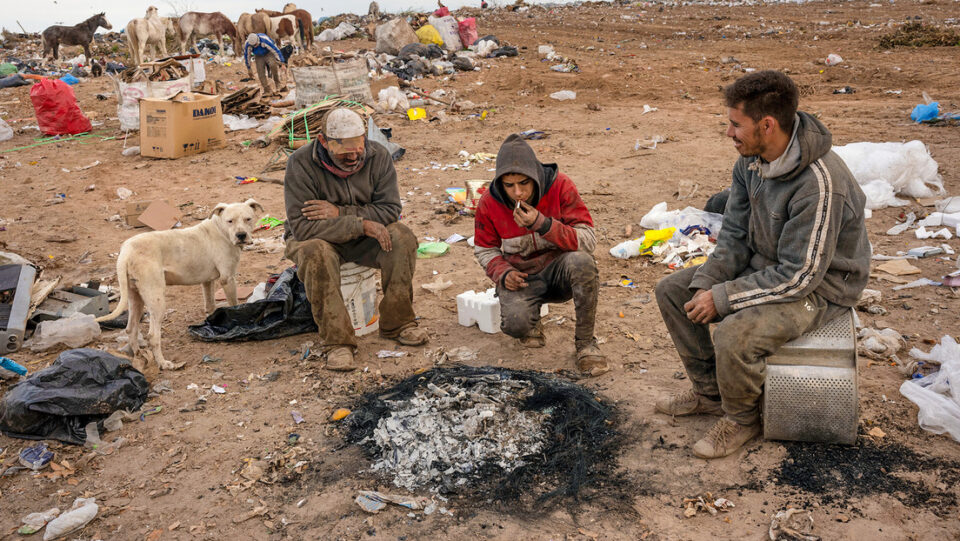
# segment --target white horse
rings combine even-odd
[[[140,65],[145,59],[145,54],[148,46],[152,47],[155,59],[158,47],[162,57],[168,56],[166,45],[166,34],[176,35],[176,29],[172,20],[158,15],[158,9],[154,6],[150,6],[147,10],[144,18],[137,18],[130,21],[126,26],[126,38],[134,65]]]

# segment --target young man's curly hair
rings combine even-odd
[[[781,128],[788,134],[792,132],[794,119],[798,106],[799,91],[795,83],[786,75],[778,71],[770,70],[765,70],[745,75],[723,89],[726,107],[736,108],[742,105],[742,112],[756,122],[767,116],[771,116],[778,121]]]

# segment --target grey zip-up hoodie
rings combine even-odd
[[[734,166],[732,187],[716,249],[696,273],[690,289],[711,289],[718,313],[722,316],[759,304],[796,301],[814,291],[836,305],[854,306],[867,282],[869,273],[870,251],[864,220],[865,196],[843,161],[831,150],[832,136],[825,126],[812,116],[801,112],[797,118],[799,124],[785,154],[796,160],[794,167],[784,170],[783,163],[763,164],[759,157],[741,157]],[[764,179],[762,169],[775,176]]]
[[[294,152],[288,160],[284,182],[284,193],[286,216],[284,239],[292,237],[296,240],[320,239],[335,244],[341,244],[363,236],[362,220],[366,219],[388,225],[398,220],[402,206],[400,198],[396,172],[389,152],[379,143],[367,140],[365,160],[361,168],[345,178],[340,178],[322,165],[320,153],[324,151],[318,141],[308,144]],[[321,220],[307,220],[301,212],[306,200],[325,200],[337,206],[341,212],[339,217]]]

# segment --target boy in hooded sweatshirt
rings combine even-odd
[[[716,249],[702,266],[679,271],[662,279],[655,288],[658,305],[693,387],[655,403],[658,411],[675,416],[708,414],[724,416],[692,449],[701,459],[728,456],[761,432],[759,403],[765,379],[766,358],[786,343],[842,314],[856,304],[869,276],[870,250],[864,220],[865,196],[842,160],[831,151],[832,137],[826,127],[811,115],[797,111],[798,89],[788,76],[776,71],[761,71],[742,77],[724,90],[730,123],[727,134],[742,157],[737,161]],[[717,323],[711,340],[709,325]]]
[[[596,244],[592,218],[571,179],[559,171],[557,164],[543,164],[520,135],[512,134],[504,141],[497,155],[495,179],[478,203],[475,219],[475,256],[490,278],[495,282],[501,309],[501,329],[508,335],[519,339],[526,347],[543,347],[545,343],[540,317],[541,304],[574,300],[576,317],[575,339],[577,367],[583,373],[596,376],[609,371],[607,361],[598,348],[594,333],[598,295],[598,270],[592,254]]]

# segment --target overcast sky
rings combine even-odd
[[[144,16],[147,7],[155,4],[162,16],[176,12],[195,11],[215,12],[220,10],[235,22],[243,12],[253,12],[257,8],[272,8],[279,11],[286,2],[278,0],[272,2],[244,0],[145,0],[141,1],[119,0],[1,0],[4,6],[0,13],[0,26],[18,32],[17,21],[29,32],[38,32],[53,24],[74,25],[101,11],[105,11],[109,23],[119,32],[131,19]],[[350,11],[366,13],[369,0],[301,0],[294,2],[301,8],[308,10],[315,20],[323,16],[332,16]],[[382,12],[395,12],[409,9],[428,10],[436,8],[436,0],[378,0]],[[452,9],[464,5],[479,6],[480,0],[445,0],[444,4]],[[512,3],[512,0],[487,0],[492,5]]]

